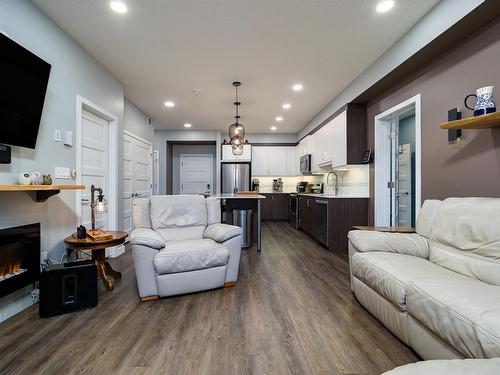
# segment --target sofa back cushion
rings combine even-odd
[[[150,197],[144,198],[137,198],[133,199],[132,206],[132,211],[133,227],[134,229],[139,228],[151,228],[150,211]]]
[[[441,266],[451,270],[487,283],[500,286],[500,198],[449,198],[439,203],[432,220],[431,231],[429,238],[430,242],[429,260]]]
[[[151,226],[163,237],[165,241],[197,239],[203,238],[203,234],[207,224],[207,208],[204,197],[199,195],[165,195],[161,196],[150,196],[150,210]]]
[[[221,221],[221,200],[217,198],[211,197],[207,197],[205,200],[207,208],[207,224],[210,225],[214,224],[222,222]]]

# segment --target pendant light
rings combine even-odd
[[[241,155],[243,151],[243,145],[245,134],[245,129],[243,125],[239,123],[240,116],[239,115],[239,107],[241,103],[238,99],[238,87],[241,86],[241,82],[233,82],[233,86],[235,87],[235,103],[234,101],[235,109],[235,119],[236,119],[235,123],[230,125],[229,130],[229,137],[231,141],[232,151],[234,155]]]

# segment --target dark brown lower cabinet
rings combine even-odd
[[[261,200],[261,219],[271,221],[288,221],[289,217],[290,203],[290,195],[285,193],[264,193],[260,195],[265,195],[267,199]]]
[[[347,254],[348,250],[348,242],[347,235],[354,225],[367,225],[359,223],[367,223],[368,211],[368,199],[358,198],[330,198],[328,201],[328,228],[327,239],[329,251],[334,251],[340,254]],[[316,197],[312,196],[299,196],[299,228],[320,242],[319,234],[316,228]]]

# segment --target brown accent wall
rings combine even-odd
[[[467,94],[474,93],[476,88],[494,84],[498,111],[500,108],[500,19],[497,19],[459,45],[452,51],[447,52],[406,79],[369,102],[367,108],[368,144],[370,148],[374,148],[374,117],[407,99],[420,93],[422,102],[422,200],[433,198],[441,199],[454,196],[479,196],[500,197],[500,129],[472,130],[462,130],[462,142],[456,144],[448,144],[447,131],[439,128],[439,123],[447,121],[447,110],[458,106],[462,107],[462,117],[472,116],[472,112],[463,106],[463,100]],[[370,198],[369,221],[373,223],[373,213],[374,199]],[[374,191],[373,182],[375,178],[371,178],[371,192]],[[372,168],[371,177],[375,176]]]

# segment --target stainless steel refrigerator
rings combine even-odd
[[[250,163],[221,163],[221,179],[222,193],[235,193],[239,191],[250,191]]]

